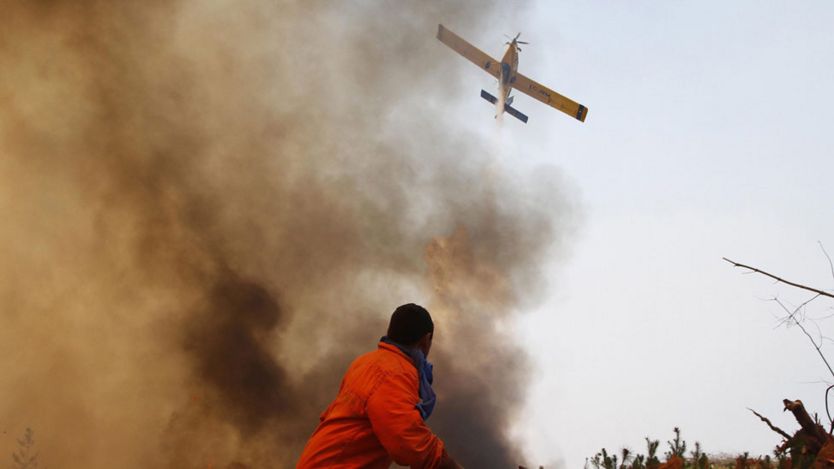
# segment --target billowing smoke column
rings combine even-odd
[[[436,387],[441,401],[430,423],[468,467],[511,467],[522,459],[508,432],[528,378],[527,359],[508,330],[511,320],[542,288],[537,269],[570,232],[571,207],[561,193],[558,175],[543,172],[524,182],[497,175],[493,148],[452,125],[442,112],[463,89],[442,61],[449,53],[432,38],[441,20],[464,31],[475,31],[493,13],[483,1],[379,4],[370,2],[89,2],[57,1],[0,1],[0,227],[0,454],[10,454],[23,427],[34,427],[42,464],[54,467],[291,467],[349,363],[357,354],[373,349],[393,308],[409,300],[427,304],[437,318]]]

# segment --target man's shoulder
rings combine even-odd
[[[379,349],[364,354],[357,358],[350,367],[345,377],[343,389],[345,393],[361,396],[365,399],[370,397],[378,387],[386,383],[399,382],[403,387],[416,389],[419,385],[419,379],[417,371],[408,358],[399,352],[380,347]]]
[[[366,353],[357,358],[352,365],[350,369],[370,368],[386,374],[395,374],[416,375],[416,368],[411,364],[410,360],[398,351],[381,347],[377,349]]]

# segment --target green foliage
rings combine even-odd
[[[652,440],[648,437],[646,437],[647,447],[646,469],[655,469],[660,466],[660,462],[656,455],[659,446],[660,440]]]
[[[681,439],[681,433],[679,428],[674,429],[675,438],[667,442],[670,450],[665,453],[667,460],[673,457],[679,457],[683,462],[685,469],[732,469],[745,468],[768,469],[788,469],[789,458],[784,455],[777,455],[779,461],[774,465],[774,461],[769,456],[757,459],[750,459],[748,452],[736,459],[711,460],[703,450],[700,442],[695,442],[693,450],[688,453],[690,457],[686,459],[686,442]],[[622,449],[619,454],[611,454],[604,448],[590,459],[586,459],[585,469],[657,469],[662,465],[657,455],[660,441],[645,437],[646,449],[645,454],[635,454],[627,448]],[[739,460],[744,461],[742,466],[738,466]],[[795,465],[793,469],[800,469]]]
[[[604,448],[592,458],[591,461],[592,466],[596,469],[619,469],[617,462],[617,455],[609,455],[606,449]]]
[[[666,458],[669,459],[673,456],[677,456],[685,460],[686,442],[680,438],[680,429],[677,427],[674,428],[675,437],[673,441],[667,441],[670,451],[666,453]]]
[[[699,442],[694,442],[694,449],[688,453],[689,458],[685,458],[686,442],[681,439],[681,433],[679,428],[674,429],[675,438],[667,443],[670,450],[664,454],[668,460],[675,456],[681,458],[685,469],[810,469],[816,456],[808,453],[804,441],[799,439],[789,449],[790,455],[775,452],[775,458],[767,456],[752,459],[747,451],[735,458],[728,458],[711,460],[705,452]],[[622,449],[619,454],[611,454],[604,448],[590,459],[586,459],[585,469],[657,469],[662,465],[657,456],[660,441],[646,437],[646,454],[635,454],[627,448]],[[791,457],[794,462],[791,467]]]
[[[627,448],[622,448],[621,453],[621,458],[620,469],[628,469],[632,466],[627,466],[633,458],[631,451]]]
[[[18,439],[18,450],[12,454],[14,469],[36,469],[38,466],[38,454],[33,451],[34,443],[34,433],[30,428],[26,428],[22,438]]]
[[[700,442],[695,441],[695,450],[690,452],[691,458],[691,467],[695,469],[709,469],[710,465],[709,460],[706,454],[702,452]]]

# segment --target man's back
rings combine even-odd
[[[321,421],[307,444],[297,465],[298,469],[330,467],[347,468],[388,468],[392,461],[416,468],[436,468],[445,457],[444,445],[425,424],[416,405],[420,401],[418,371],[407,356],[394,345],[380,342],[379,348],[356,359],[349,368],[343,380],[337,397],[321,416]]]

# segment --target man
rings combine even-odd
[[[431,348],[434,326],[428,311],[417,304],[406,304],[397,308],[391,316],[386,336],[380,340],[377,350],[361,356],[352,363],[343,379],[337,397],[321,415],[320,423],[309,440],[297,465],[297,469],[332,468],[388,468],[393,461],[399,465],[423,469],[455,469],[460,467],[446,452],[444,443],[428,428],[425,421],[432,413],[436,400],[432,387],[432,366],[426,359]]]

